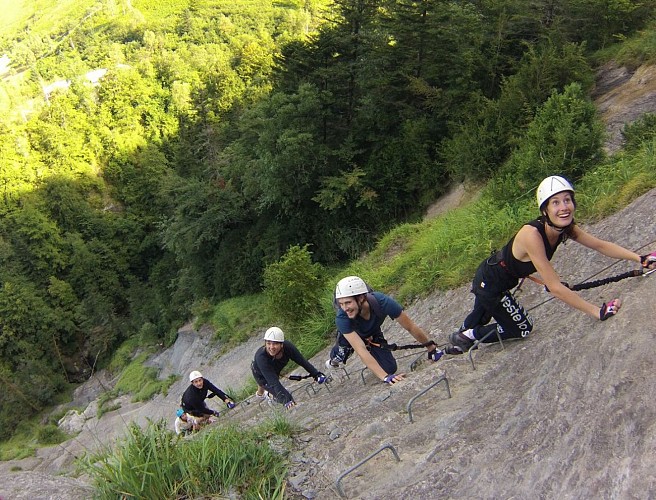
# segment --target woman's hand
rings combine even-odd
[[[602,322],[614,315],[618,312],[621,306],[621,301],[618,299],[614,299],[609,302],[603,304],[600,310],[599,317]]]
[[[641,264],[643,268],[645,268],[649,270],[656,269],[656,251],[649,254],[641,256],[640,259]]]

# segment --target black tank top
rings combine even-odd
[[[502,260],[500,263],[511,276],[515,278],[524,278],[537,271],[532,261],[527,262],[523,262],[515,258],[512,253],[512,247],[516,234],[510,240],[503,248],[500,252]],[[554,247],[552,248],[547,237],[544,223],[541,220],[537,219],[524,224],[536,228],[541,236],[543,241],[546,255],[548,260],[551,260],[557,248],[564,238],[565,234],[561,232]]]
[[[481,263],[472,282],[472,292],[477,295],[495,298],[516,286],[521,278],[528,276],[536,271],[534,264],[530,262],[521,262],[512,255],[512,247],[516,234],[503,248]],[[565,233],[560,234],[556,244],[552,249],[547,238],[544,223],[537,219],[524,224],[535,227],[541,235],[547,257],[550,261],[558,245],[566,238]]]

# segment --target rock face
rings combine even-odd
[[[4,500],[76,500],[92,498],[93,491],[78,480],[71,478],[46,474],[35,471],[17,471],[8,475],[3,474],[0,498]]]
[[[349,380],[340,380],[329,396],[325,393],[308,443],[298,444],[304,455],[320,461],[316,468],[297,461],[292,474],[307,470],[305,487],[311,486],[321,498],[334,498],[339,476],[387,442],[393,446],[401,457],[399,463],[386,451],[343,479],[341,486],[349,498],[376,499],[420,498],[654,498],[656,491],[652,470],[656,463],[651,447],[656,439],[653,369],[656,299],[656,275],[633,278],[580,293],[596,304],[620,296],[625,304],[617,317],[605,322],[597,321],[554,300],[533,283],[526,283],[519,297],[535,320],[536,328],[528,339],[485,346],[474,354],[475,371],[465,356],[444,358],[434,365],[423,364],[399,386],[387,387],[373,381],[364,386],[354,365]],[[623,211],[589,229],[592,233],[644,252],[656,249],[655,189]],[[466,287],[442,294],[436,294],[414,305],[408,311],[420,324],[431,326],[436,337],[443,339],[459,324],[473,300]],[[561,276],[572,284],[618,274],[636,266],[626,262],[616,263],[572,242],[558,250],[554,263]],[[443,372],[447,375],[452,398],[440,383],[413,403],[411,424],[407,410],[412,399],[438,379]],[[397,341],[397,327],[389,328],[390,337]],[[337,440],[330,439],[334,428],[340,430]],[[408,371],[411,358],[401,362]]]
[[[409,378],[391,388],[376,381],[357,359],[350,359],[345,370],[335,370],[329,386],[310,385],[307,381],[285,382],[300,404],[287,415],[302,429],[294,442],[288,488],[291,498],[337,498],[337,484],[349,498],[378,499],[424,498],[654,498],[656,493],[652,472],[656,464],[653,448],[656,438],[656,386],[653,373],[656,297],[656,273],[649,276],[632,278],[580,293],[595,304],[620,296],[624,304],[619,314],[603,323],[551,299],[537,284],[525,283],[518,297],[536,321],[536,328],[528,339],[484,346],[474,353],[475,371],[467,356],[446,356],[434,364],[427,363],[421,351],[398,351],[399,365]],[[122,400],[120,410],[86,420],[79,436],[61,446],[43,449],[27,461],[0,464],[0,497],[5,498],[89,498],[84,481],[55,475],[70,469],[74,456],[104,444],[112,437],[121,435],[129,421],[146,422],[146,417],[171,419],[178,395],[188,382],[181,380],[169,395],[141,405]],[[199,367],[220,385],[236,384],[247,375],[252,354],[262,341],[258,338],[226,354],[213,358],[207,332],[186,331],[180,333],[180,343],[159,356],[160,362],[176,358],[181,345],[192,359],[208,360]],[[656,249],[656,189],[649,192],[622,211],[586,230],[642,253]],[[466,285],[458,289],[434,294],[408,307],[408,313],[442,343],[474,303]],[[637,266],[627,262],[617,263],[572,242],[557,251],[553,262],[561,277],[572,284],[618,274]],[[243,403],[223,417],[250,425],[270,417],[269,406]],[[389,319],[385,332],[391,342],[407,343],[412,339]],[[387,443],[399,454],[399,462],[387,448],[351,474],[343,474]],[[311,360],[320,367],[328,355],[328,348]],[[10,465],[32,471],[11,472]]]
[[[605,147],[606,151],[611,154],[620,149],[624,142],[622,132],[625,124],[633,122],[645,113],[656,113],[656,66],[642,66],[633,71],[623,67],[618,67],[610,63],[598,70],[595,90],[593,94],[597,107],[606,126],[608,135]]]
[[[356,358],[350,360],[345,370],[335,370],[330,385],[316,386],[304,381],[286,383],[300,404],[287,414],[301,429],[290,455],[289,496],[296,498],[338,498],[338,487],[350,498],[375,499],[422,498],[656,498],[654,443],[656,439],[656,392],[653,373],[656,297],[656,272],[652,276],[632,278],[580,293],[585,298],[598,304],[619,296],[624,301],[619,315],[601,323],[553,299],[538,286],[527,281],[518,296],[535,320],[536,328],[526,340],[484,346],[474,353],[475,371],[466,356],[446,356],[434,365],[426,362],[422,351],[397,351],[400,368],[409,375],[405,381],[390,387],[375,381]],[[0,495],[1,499],[86,499],[92,496],[84,479],[59,475],[72,470],[75,458],[109,444],[125,433],[126,425],[164,418],[171,422],[190,370],[197,369],[225,391],[240,387],[249,375],[253,353],[261,344],[261,332],[245,344],[224,354],[212,341],[212,332],[207,329],[196,331],[189,326],[182,329],[174,346],[150,360],[164,378],[173,373],[182,375],[167,394],[144,404],[122,397],[114,402],[121,407],[98,418],[93,401],[114,382],[101,373],[79,388],[74,405],[87,409],[70,414],[67,422],[80,433],[61,445],[40,449],[35,457],[20,461],[0,462]],[[656,249],[656,190],[652,190],[612,217],[586,228],[592,233],[642,253]],[[448,333],[458,326],[474,302],[467,285],[454,290],[435,293],[409,306],[406,311],[439,342],[446,342]],[[572,242],[557,251],[553,263],[563,279],[571,284],[613,275],[638,267],[626,262],[617,263]],[[243,404],[223,417],[250,425],[268,417],[272,410],[267,405]],[[390,342],[409,343],[412,339],[389,319],[384,330]],[[387,448],[352,473],[344,473],[386,444],[399,454],[399,462]],[[321,370],[329,347],[311,360]],[[210,399],[210,404],[219,410],[219,403]]]
[[[82,431],[86,419],[83,414],[75,410],[70,410],[59,420],[58,425],[60,429],[68,434],[76,434]]]

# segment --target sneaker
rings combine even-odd
[[[265,392],[261,395],[260,395],[256,392],[254,395],[254,399],[260,401],[270,401],[273,399],[268,391],[263,391]]]
[[[461,331],[457,331],[450,334],[449,339],[452,344],[456,348],[460,349],[463,353],[467,351],[472,348],[474,344],[474,340],[471,339],[465,335]]]
[[[338,360],[334,359],[330,358],[332,359],[327,360],[325,364],[326,368],[329,370],[333,369],[334,368],[339,368],[340,364],[340,363]]]

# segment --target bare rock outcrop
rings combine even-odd
[[[647,65],[634,69],[619,67],[611,62],[600,68],[597,73],[596,86],[593,96],[596,105],[606,126],[608,136],[605,145],[605,150],[610,154],[614,153],[620,149],[624,142],[622,131],[625,125],[633,122],[646,113],[656,113],[656,66]]]

